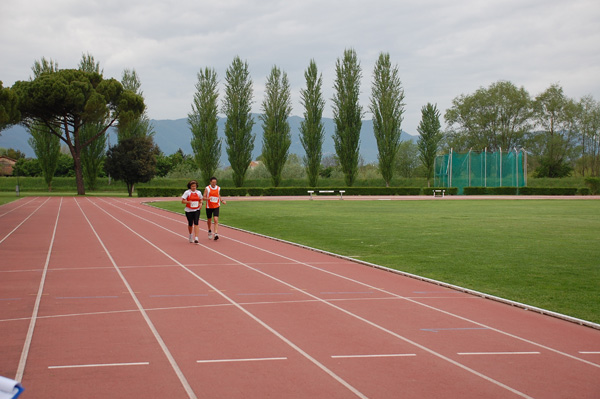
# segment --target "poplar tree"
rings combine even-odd
[[[48,187],[48,191],[52,191],[52,181],[58,165],[58,161],[60,153],[60,141],[59,137],[52,135],[49,128],[40,122],[34,122],[28,129],[31,136],[28,141],[37,158],[45,181]],[[32,70],[35,79],[44,73],[53,73],[58,71],[58,63],[43,57],[40,61],[35,61]]]
[[[104,161],[106,151],[107,139],[107,135],[103,134],[87,146],[81,150],[81,161],[84,180],[88,188],[92,190],[96,189],[96,183],[102,162]],[[81,132],[81,140],[86,141],[95,136],[102,130],[108,116],[108,113],[99,117],[97,121],[91,120],[82,125]],[[91,54],[87,53],[82,55],[78,69],[85,72],[103,74],[103,70],[100,68],[100,64],[94,58]]]
[[[304,158],[305,169],[308,177],[309,184],[312,188],[317,186],[321,164],[322,154],[322,147],[324,139],[324,127],[322,119],[325,103],[322,94],[322,74],[318,73],[316,62],[312,59],[304,74],[306,82],[306,88],[301,90],[300,94],[301,98],[301,102],[304,107],[304,118],[300,126],[300,139],[306,154]]]
[[[265,165],[271,176],[272,183],[274,187],[278,187],[280,183],[283,169],[289,154],[289,148],[291,144],[291,136],[288,118],[292,109],[291,102],[290,85],[286,74],[274,65],[267,79],[266,86],[265,98],[262,104],[262,108],[263,114],[259,116],[263,123],[263,139],[262,154]]]
[[[225,96],[222,109],[227,118],[225,125],[226,149],[229,161],[233,171],[233,179],[236,187],[242,187],[251,161],[255,137],[252,133],[254,122],[251,112],[251,107],[253,95],[252,81],[250,77],[248,64],[236,56],[226,72],[225,91]]]
[[[440,130],[441,124],[439,119],[440,115],[436,105],[429,103],[426,106],[422,107],[422,118],[417,130],[420,134],[417,144],[419,153],[419,157],[426,170],[426,175],[429,188],[430,186],[430,181],[433,175],[433,170],[436,156],[443,136]]]
[[[352,187],[358,171],[360,132],[362,125],[361,119],[363,115],[362,107],[359,103],[360,87],[360,80],[362,76],[361,68],[357,58],[356,52],[352,49],[347,49],[344,53],[343,59],[337,59],[336,66],[336,76],[334,85],[335,93],[333,100],[333,117],[335,125],[335,132],[333,137],[336,153],[347,185]]]
[[[192,112],[188,114],[188,121],[192,134],[191,146],[195,155],[196,162],[200,169],[203,181],[208,184],[210,177],[214,175],[218,167],[221,153],[221,141],[218,137],[218,87],[217,74],[215,70],[207,67],[197,74],[196,92],[192,104]]]
[[[373,127],[378,149],[379,169],[388,188],[393,176],[395,159],[400,145],[402,115],[404,111],[404,94],[397,66],[392,67],[389,53],[381,53],[374,67],[370,110],[373,115]]]

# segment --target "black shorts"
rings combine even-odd
[[[189,212],[185,212],[187,220],[188,220],[188,225],[190,226],[199,224],[200,210],[201,209],[197,209],[196,211]]]
[[[213,216],[218,217],[219,217],[219,211],[220,207],[216,207],[218,208],[206,208],[206,215],[207,219],[211,219]]]

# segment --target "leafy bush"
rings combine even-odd
[[[575,195],[579,188],[571,187],[522,187],[518,189],[520,195]]]
[[[592,194],[590,188],[586,187],[580,187],[578,190],[577,194],[583,196]]]
[[[589,189],[592,195],[596,195],[600,193],[600,178],[596,177],[587,177],[589,178],[585,178],[585,183],[588,188],[589,186]]]

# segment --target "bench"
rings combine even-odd
[[[444,190],[436,189],[438,190],[433,190],[433,197],[441,197],[443,198],[445,194],[445,190]]]
[[[335,192],[335,190],[317,190],[319,194],[334,194]],[[307,192],[309,193],[311,201],[313,198],[313,194],[317,193],[316,192],[315,190],[308,190]],[[345,190],[338,190],[338,191],[340,195],[340,200],[343,200],[343,195],[345,192]]]

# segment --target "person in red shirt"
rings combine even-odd
[[[226,201],[221,198],[220,193],[220,188],[217,184],[217,177],[210,177],[210,185],[205,188],[204,197],[205,202],[206,200],[206,212],[208,231],[208,238],[211,239],[213,235],[211,228],[211,222],[214,217],[214,240],[219,240],[218,231],[218,219],[219,215],[220,203],[226,204]]]
[[[186,205],[185,210],[186,217],[188,221],[189,241],[191,243],[198,243],[199,225],[199,220],[200,212],[203,201],[202,193],[197,190],[198,185],[197,181],[193,180],[187,184],[188,190],[183,193],[181,202]]]

